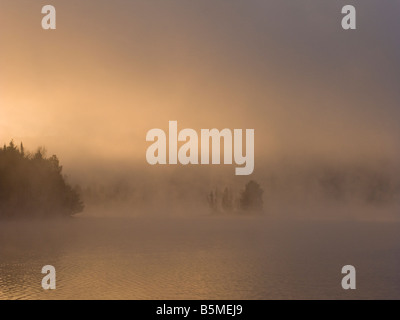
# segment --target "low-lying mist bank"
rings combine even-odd
[[[390,220],[399,218],[400,196],[400,171],[394,162],[380,160],[374,161],[370,160],[348,162],[332,161],[297,162],[288,160],[283,161],[259,164],[252,176],[235,176],[231,166],[157,166],[138,168],[122,166],[112,169],[108,167],[99,167],[80,175],[81,193],[86,205],[84,216],[135,216],[139,215],[160,216],[187,216],[216,214],[210,210],[209,194],[219,195],[223,203],[224,192],[229,194],[234,207],[231,211],[218,210],[218,215],[239,215],[244,214],[235,208],[247,183],[253,179],[262,187],[263,213],[271,217],[290,217],[326,219],[357,219]]]
[[[262,215],[277,218],[350,219],[395,220],[400,218],[400,171],[394,158],[322,158],[299,158],[291,157],[271,158],[268,162],[258,159],[255,174],[236,176],[234,165],[170,165],[142,165],[113,162],[76,163],[64,170],[56,156],[47,157],[41,148],[35,153],[26,152],[22,144],[18,147],[11,142],[1,150],[0,177],[0,218],[11,218],[26,217],[31,218],[67,216],[77,213],[85,207],[82,216],[128,217],[143,216],[161,217],[180,216],[245,216]]]

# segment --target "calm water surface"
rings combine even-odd
[[[222,218],[200,217],[191,219],[177,218],[165,219],[135,218],[129,219],[79,218],[61,222],[8,222],[0,221],[0,299],[356,299],[400,299],[400,235],[398,223],[346,222],[278,222],[263,218]],[[341,267],[347,264],[353,264],[357,270],[357,290],[344,291],[341,287]],[[41,267],[49,264],[55,266],[57,273],[57,290],[45,292],[41,287]]]

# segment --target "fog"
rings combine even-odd
[[[399,268],[400,168],[400,134],[399,1],[383,0],[353,1],[357,11],[357,30],[343,31],[341,9],[349,0],[191,0],[83,0],[0,0],[0,143],[9,144],[0,150],[0,299],[8,299],[308,299],[398,299],[400,291]],[[179,129],[255,129],[254,173],[247,176],[234,175],[237,165],[149,165],[146,160],[146,132],[157,127],[167,132],[169,121],[177,121]],[[357,267],[357,290],[342,290],[342,267],[349,264]],[[57,30],[41,29],[42,6],[50,4],[56,8]],[[57,290],[42,290],[42,269],[47,264],[57,269]]]
[[[295,3],[291,1],[202,1],[187,3],[177,0],[159,3],[148,1],[52,1],[57,10],[57,31],[45,32],[40,27],[42,2],[20,1],[1,1],[0,16],[3,25],[0,35],[0,142],[22,141],[29,150],[42,145],[58,156],[71,183],[80,185],[86,206],[85,215],[179,215],[208,214],[207,195],[212,189],[229,187],[237,197],[249,180],[256,180],[264,190],[264,211],[271,216],[311,216],[320,218],[361,217],[388,218],[399,203],[398,142],[400,135],[398,122],[400,97],[397,85],[400,79],[398,64],[400,48],[397,38],[399,4],[392,1],[364,1],[357,6],[359,28],[354,32],[345,32],[340,28],[341,8],[347,1],[328,3],[312,0]],[[249,177],[234,177],[234,166],[150,166],[144,161],[148,144],[145,140],[146,133],[153,128],[167,129],[169,120],[178,120],[178,129],[226,128],[255,129],[255,172]]]
[[[289,159],[267,163],[264,168],[257,168],[256,172],[250,176],[234,176],[234,165],[222,167],[212,166],[179,165],[175,166],[157,166],[138,169],[120,166],[116,168],[99,168],[77,174],[80,179],[69,179],[80,184],[86,207],[84,216],[176,216],[187,217],[212,215],[207,198],[210,192],[222,192],[228,187],[234,198],[234,202],[239,199],[247,183],[251,180],[258,182],[263,190],[264,214],[272,219],[285,218],[340,219],[381,220],[398,220],[398,210],[400,202],[400,173],[395,164],[388,161],[365,161],[361,162],[313,161],[296,162]],[[241,216],[240,209],[232,213],[220,212],[223,216]]]

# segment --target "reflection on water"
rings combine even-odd
[[[204,218],[186,219],[76,219],[60,222],[0,222],[0,299],[293,299],[346,299],[359,298],[363,299],[400,298],[400,238],[398,224],[355,222],[274,222],[264,218]],[[41,268],[46,264],[55,265],[57,272],[57,290],[45,292],[41,287]],[[353,264],[357,270],[357,290],[344,291],[341,287],[341,267],[347,264]]]

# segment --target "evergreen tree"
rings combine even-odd
[[[233,197],[231,192],[229,188],[227,186],[224,190],[222,197],[222,207],[223,211],[228,213],[233,211]]]
[[[41,148],[33,155],[26,154],[22,142],[19,149],[12,140],[9,145],[0,150],[0,217],[18,217],[25,216],[34,217],[39,216],[43,217],[48,216],[71,216],[82,211],[84,207],[79,194],[76,188],[72,188],[66,181],[62,174],[62,168],[56,155],[46,158],[46,154],[45,149]]]
[[[245,189],[241,194],[240,201],[240,203],[241,209],[246,211],[261,212],[263,208],[263,201],[262,199],[263,191],[258,183],[252,180],[246,184]]]

